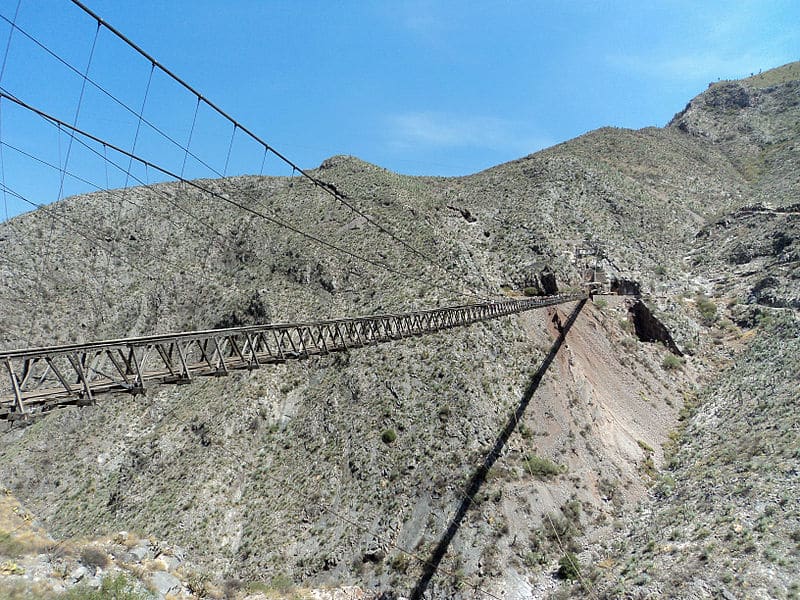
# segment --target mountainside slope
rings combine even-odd
[[[602,580],[610,596],[706,598],[743,594],[756,598],[787,598],[798,594],[800,563],[800,501],[798,497],[798,441],[800,394],[797,384],[800,380],[800,318],[786,311],[779,315],[762,319],[759,333],[747,349],[702,392],[696,412],[679,439],[660,483],[655,489],[658,498],[631,527],[622,552],[613,555],[618,564]]]
[[[791,425],[793,362],[777,364],[769,353],[788,345],[798,295],[796,201],[797,83],[790,65],[760,80],[717,84],[693,100],[665,129],[602,129],[533,155],[463,178],[404,177],[350,157],[333,157],[313,172],[440,265],[421,260],[306,182],[284,178],[242,177],[198,183],[360,255],[392,266],[393,272],[323,248],[193,188],[167,184],[72,198],[0,225],[0,346],[5,348],[258,322],[301,320],[463,303],[465,286],[494,294],[580,285],[585,265],[575,263],[575,247],[599,245],[608,277],[639,284],[647,306],[613,296],[583,307],[527,406],[524,392],[568,321],[573,306],[527,314],[425,337],[173,387],[152,388],[145,397],[107,396],[91,407],[64,410],[0,437],[0,478],[55,536],[109,535],[122,528],[182,547],[214,578],[266,582],[279,579],[306,585],[354,585],[408,594],[453,528],[452,542],[428,589],[435,598],[480,597],[482,588],[513,599],[559,593],[558,564],[574,552],[581,580],[575,593],[615,589],[603,576],[603,564],[631,595],[656,593],[693,558],[694,544],[674,557],[650,557],[646,569],[629,557],[644,552],[629,527],[652,528],[651,540],[682,503],[693,504],[698,520],[679,535],[693,538],[719,515],[701,504],[704,472],[692,468],[713,414],[718,431],[741,437],[745,413],[728,402],[731,388],[754,396],[759,375],[777,369],[771,413]],[[760,509],[760,494],[773,494],[777,479],[790,486],[799,456],[782,453],[792,439],[760,422],[757,457],[771,443],[782,449],[778,479],[760,478],[736,510]],[[744,580],[721,578],[725,559],[738,566],[751,555],[731,552],[677,592],[690,596],[709,581],[744,590]],[[679,450],[667,444],[683,406],[705,384],[704,404],[681,438]],[[793,561],[766,558],[758,582],[773,571],[778,595],[790,593]],[[660,318],[676,344],[645,343]],[[725,370],[734,355],[753,342],[752,328],[761,331],[741,368]],[[797,513],[791,501],[772,526],[790,530]],[[747,103],[714,100],[734,93],[725,85],[745,89]],[[673,484],[660,474],[666,444]],[[766,536],[754,543],[762,556],[772,542]],[[723,474],[728,462],[709,465]]]

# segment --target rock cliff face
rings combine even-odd
[[[756,594],[787,596],[797,569],[797,500],[780,496],[778,482],[790,486],[800,458],[790,450],[797,364],[776,357],[795,337],[798,302],[798,67],[795,63],[747,80],[714,84],[662,129],[603,129],[487,171],[460,178],[405,177],[349,157],[331,157],[314,173],[435,261],[425,263],[315,188],[286,178],[243,177],[203,183],[357,254],[391,265],[411,278],[313,245],[257,217],[221,207],[213,197],[171,184],[71,198],[0,225],[0,344],[5,348],[196,328],[405,310],[465,301],[458,293],[466,286],[499,295],[580,285],[584,265],[575,262],[576,246],[600,246],[604,273],[642,292],[642,302],[611,296],[582,307],[549,369],[536,375],[575,307],[569,305],[427,337],[175,387],[152,388],[145,397],[107,396],[93,406],[63,410],[0,437],[0,473],[5,484],[54,536],[103,536],[124,529],[181,547],[212,579],[338,585],[408,594],[430,575],[430,597],[481,597],[483,589],[510,598],[542,597],[556,592],[708,595],[753,586]],[[724,535],[731,522],[753,530],[753,550],[727,550],[740,539]],[[753,450],[747,463],[735,464],[732,436]],[[735,515],[704,499],[737,496]],[[675,584],[689,563],[697,585]],[[673,524],[680,505],[693,506],[683,525]],[[769,389],[758,382],[770,369],[776,373]],[[718,454],[704,440],[712,430],[717,437]],[[775,472],[763,467],[772,455],[780,465]],[[763,412],[754,428],[742,420]]]

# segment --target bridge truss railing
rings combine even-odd
[[[0,419],[21,419],[62,405],[94,403],[94,395],[110,392],[144,393],[146,384],[157,383],[185,384],[200,376],[224,376],[233,370],[258,368],[267,365],[417,336],[535,309],[584,299],[586,294],[565,294],[440,308],[410,313],[379,315],[289,324],[272,324],[158,335],[67,345],[0,352],[0,368],[5,371],[5,385],[0,385]]]

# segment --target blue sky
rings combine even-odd
[[[664,124],[712,80],[741,77],[800,59],[800,1],[729,2],[428,1],[358,2],[84,0],[87,5],[233,116],[304,168],[313,168],[330,155],[351,154],[403,174],[463,175],[511,160],[606,125],[635,128]],[[11,38],[1,85],[18,96],[73,123],[82,81],[16,32]],[[16,23],[74,65],[85,69],[97,26],[67,0],[21,0]],[[69,170],[99,185],[122,186],[121,176],[101,171],[64,137],[2,103],[2,140],[62,166],[69,152]],[[136,121],[94,89],[86,88],[76,124],[130,150],[136,137],[136,152],[178,171],[184,157],[143,130],[136,136]],[[141,108],[150,67],[100,29],[88,74],[130,105]],[[86,184],[30,160],[6,147],[3,154],[5,186],[45,204],[67,194],[85,190]],[[226,123],[200,111],[192,149],[226,172],[259,172],[262,153],[237,138],[228,160],[231,132]],[[144,115],[179,140],[186,140],[197,102],[163,77],[152,78]],[[4,216],[31,209],[6,193]],[[0,14],[12,20],[19,0],[0,0]],[[0,52],[5,52],[11,27],[0,20]],[[270,160],[264,172],[288,174],[280,164]],[[138,177],[151,182],[159,175],[139,170]],[[196,165],[185,172],[193,176],[209,175]]]

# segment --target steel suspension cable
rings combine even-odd
[[[152,65],[150,71],[145,89],[141,108],[138,114],[137,125],[131,149],[131,153],[136,151],[136,146],[139,136],[145,107],[148,97],[154,71],[156,66]],[[129,161],[124,187],[128,188],[128,183],[133,162],[132,157]]]
[[[292,168],[292,177],[296,172],[311,180],[314,186],[322,189],[327,193],[336,196],[338,192],[323,182],[316,180],[301,168],[278,153],[269,145],[257,138],[243,126],[235,121],[220,109],[210,103],[192,88],[178,80],[172,73],[167,71],[151,57],[145,54],[146,58],[151,62],[151,69],[158,68],[177,81],[197,97],[197,101],[187,144],[183,145],[124,102],[119,99],[95,81],[87,77],[76,68],[22,28],[16,25],[16,30],[70,70],[82,77],[97,89],[167,140],[185,152],[179,180],[184,181],[184,172],[187,159],[190,156],[200,164],[219,177],[224,177],[224,174],[213,167],[195,154],[191,152],[190,148],[200,103],[204,102],[239,129],[263,146],[265,151],[262,166],[268,152],[272,152]],[[470,291],[466,293],[457,291],[458,296],[469,296],[483,300],[490,299]],[[372,221],[369,216],[344,202],[346,206],[367,220]],[[445,269],[447,273],[462,283],[466,283],[463,279],[451,273]],[[0,19],[10,22],[5,16],[0,15]],[[434,287],[442,288],[442,285],[430,284]],[[431,263],[436,267],[443,269],[439,264]],[[109,27],[105,23],[99,20],[99,24]],[[465,284],[466,289],[470,290],[470,284]],[[248,193],[250,199],[256,199]]]
[[[177,202],[173,202],[168,193],[158,189],[158,184],[148,184],[132,174],[132,179],[153,192],[164,197],[167,203],[207,229],[217,237],[226,241],[230,238],[205,221],[196,216]],[[69,170],[63,171],[73,179],[90,186],[99,192],[104,192],[113,197],[117,197],[121,201],[141,209],[143,207],[132,200],[121,190],[113,190],[101,186]],[[56,170],[60,170],[59,166],[37,157],[14,145],[0,139],[0,146],[8,148],[29,159],[37,162],[42,165]],[[110,164],[124,174],[126,169],[112,160],[106,157],[106,165]],[[81,140],[76,140],[88,150],[100,156],[96,150]],[[227,249],[220,244],[219,249]],[[171,221],[168,217],[164,217],[166,221]]]
[[[16,23],[18,16],[22,0],[18,0],[14,15],[13,20],[9,21],[4,18],[11,26],[3,57],[2,64],[0,67],[0,84],[2,84],[3,77],[5,73],[5,70],[13,36],[16,27]]]
[[[99,249],[108,256],[112,256],[124,263],[146,278],[150,278],[152,274],[142,268],[132,261],[126,253],[122,253],[115,249],[114,245],[107,243],[104,239],[85,232],[85,226],[81,223],[75,223],[74,219],[58,216],[53,206],[40,204],[9,188],[3,183],[2,188],[3,192],[15,197],[34,208],[39,209],[46,213],[52,213],[55,220],[63,226],[88,242],[91,246]],[[139,249],[140,253],[149,257],[153,260],[166,265],[166,271],[179,276],[182,272],[182,266],[164,257],[162,253],[154,253]],[[219,282],[201,273],[197,277],[211,286]],[[194,308],[201,308],[197,298],[193,294],[188,297]],[[31,329],[28,333],[28,339],[32,335],[35,324],[35,319],[31,319]],[[40,279],[40,287],[44,289],[42,284]]]
[[[3,134],[3,130],[2,121],[3,123],[2,99],[0,99],[0,181],[3,185],[3,193],[4,215],[4,223],[8,223],[9,219],[8,205],[7,196],[5,190],[5,184],[6,180],[5,175],[5,166],[2,146]]]
[[[105,145],[112,150],[128,157],[132,157],[143,166],[149,167],[175,180],[225,202],[257,217],[265,220],[299,235],[329,250],[343,254],[349,257],[369,264],[385,271],[458,296],[469,296],[482,300],[483,298],[471,292],[465,292],[432,282],[414,274],[401,271],[377,260],[366,257],[320,238],[282,220],[271,216],[247,206],[223,194],[217,192],[195,181],[190,181],[167,169],[123,149],[81,129],[70,125],[62,120],[34,107],[11,94],[4,88],[0,86],[0,97],[5,98],[21,107],[34,113],[41,117],[99,144]]]
[[[152,276],[152,273],[145,270],[129,260],[125,254],[114,253],[112,245],[104,242],[101,238],[86,234],[83,226],[75,224],[74,219],[57,216],[52,206],[38,203],[32,200],[26,196],[10,188],[6,185],[2,183],[2,190],[12,196],[24,202],[33,208],[40,209],[47,213],[51,213],[54,220],[58,221],[83,238],[93,246],[100,249],[124,262],[142,275],[148,278]],[[159,262],[163,262],[178,268],[171,272],[178,273],[181,266],[164,258],[162,254],[157,254],[146,251],[140,252]],[[215,283],[218,281],[202,274],[198,277],[207,283]],[[69,225],[68,221],[72,221],[73,225]]]
[[[385,227],[351,203],[346,196],[325,182],[300,167],[286,156],[277,150],[214,103],[207,98],[187,82],[158,61],[137,44],[103,19],[79,0],[70,0],[78,7],[95,20],[99,25],[104,27],[139,54],[186,90],[203,102],[222,117],[231,123],[258,144],[274,154],[282,161],[296,170],[304,177],[364,219],[373,226],[424,260],[452,277],[465,283],[462,278],[436,260],[407,242]]]

